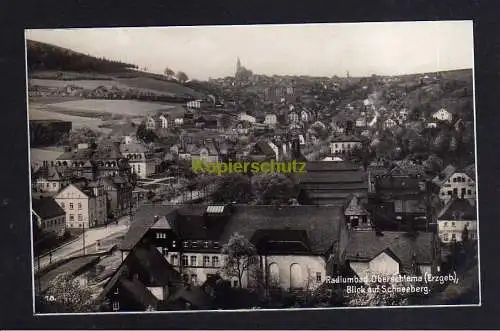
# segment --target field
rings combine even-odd
[[[174,107],[167,104],[148,102],[143,102],[132,100],[120,100],[86,99],[84,100],[80,100],[60,102],[47,105],[55,110],[62,111],[66,110],[72,112],[93,113],[112,114],[134,116],[143,116],[154,113],[158,111],[166,111]]]
[[[44,105],[30,103],[29,108],[29,119],[35,120],[50,119],[55,119],[72,122],[72,128],[76,129],[84,127],[87,127],[93,130],[108,133],[112,130],[98,127],[104,123],[101,119],[88,117],[76,116],[61,113],[57,112],[53,112],[46,109]]]

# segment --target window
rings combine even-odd
[[[177,266],[177,256],[176,254],[172,254],[170,258],[170,260],[171,264],[175,266],[176,264]]]
[[[176,241],[174,241],[176,240],[172,241],[172,247],[175,248],[176,246]]]
[[[208,256],[203,256],[203,265],[204,267],[209,266],[210,261],[210,257]]]
[[[70,210],[73,210],[74,209],[74,205],[75,204],[71,203],[69,205]]]
[[[81,210],[82,209],[82,205],[79,201],[78,205],[78,209]]]
[[[449,222],[444,222],[444,226],[442,227],[447,227],[448,223]]]
[[[321,282],[322,277],[321,276],[321,272],[316,272],[316,282]]]
[[[113,311],[118,311],[119,309],[119,302],[117,301],[113,301],[112,307]]]
[[[204,243],[204,248],[208,248],[209,247],[209,243],[210,242],[206,241]]]
[[[189,265],[188,260],[188,256],[182,256],[182,264],[183,266],[187,266]]]
[[[166,239],[166,233],[156,233],[156,238],[159,239]]]
[[[233,287],[238,287],[238,280],[233,280]]]
[[[119,287],[115,288],[114,294],[119,294],[119,288],[117,288]]]
[[[456,240],[456,234],[453,233],[451,238],[452,240]]]
[[[56,183],[54,183],[52,184],[53,188],[56,188]]]
[[[467,190],[467,193],[468,195],[472,195],[472,191],[471,190]]]
[[[212,265],[213,267],[217,267],[219,263],[219,259],[218,256],[213,256],[212,259]]]
[[[449,189],[447,193],[450,197],[452,195],[452,191],[450,190]]]
[[[188,248],[189,246],[189,242],[188,241],[184,241],[183,244],[184,248]]]
[[[452,222],[451,225],[453,227],[455,227],[455,222]]]
[[[198,242],[196,241],[192,241],[191,245],[192,245],[193,248],[197,248],[198,244],[197,246]]]
[[[78,214],[78,221],[82,222],[83,220],[83,215],[82,214]]]
[[[195,256],[191,256],[190,259],[190,265],[192,266],[196,266],[197,264],[197,257]]]
[[[69,216],[69,220],[72,221],[74,221],[74,214],[70,214]]]
[[[49,188],[50,187],[50,183],[46,183],[46,187]]]
[[[216,240],[213,244],[214,248],[220,248],[220,243],[217,241]]]
[[[164,247],[162,249],[162,254],[165,256],[169,255],[168,254],[168,248]]]
[[[443,236],[444,241],[448,241],[449,239],[448,233],[445,233]]]

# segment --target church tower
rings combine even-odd
[[[236,74],[240,72],[241,70],[241,62],[239,57],[237,57],[236,70]]]

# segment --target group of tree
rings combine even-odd
[[[157,135],[154,131],[147,129],[145,124],[143,123],[142,123],[138,125],[136,132],[136,136],[140,139],[146,143],[149,143],[154,142],[158,140],[158,136]]]
[[[218,203],[227,203],[231,202],[242,203],[260,204],[264,205],[287,204],[297,197],[298,193],[297,187],[293,180],[281,173],[275,173],[273,174],[261,174],[250,176],[243,174],[229,174],[215,178],[216,190],[212,194],[212,199]]]
[[[167,67],[166,69],[165,67],[164,73],[165,77],[169,80],[175,79],[180,82],[182,83],[186,83],[189,79],[186,73],[182,71],[174,72],[171,68]]]
[[[95,72],[110,73],[127,71],[131,69],[138,69],[137,65],[125,63],[120,61],[105,59],[83,54],[49,44],[28,40],[27,45],[27,60],[29,71],[42,70],[55,70],[64,71],[87,72]]]

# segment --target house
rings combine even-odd
[[[207,163],[211,163],[218,162],[220,157],[220,153],[217,145],[215,141],[211,139],[205,139],[202,144],[200,148],[194,149],[191,153],[191,160],[199,159],[203,162]]]
[[[153,116],[148,116],[146,120],[146,129],[154,131],[160,129],[167,129],[169,126],[169,117],[167,114],[159,113],[161,114],[151,115]]]
[[[338,206],[258,206],[234,204],[230,205],[194,205],[181,207],[144,205],[139,208],[135,220],[119,247],[126,259],[141,238],[146,238],[192,285],[202,284],[220,271],[224,264],[225,257],[220,250],[233,234],[238,233],[254,244],[257,249],[258,262],[254,267],[259,267],[268,286],[275,286],[284,289],[313,289],[325,281],[326,276],[339,268],[348,236],[342,208]],[[256,286],[250,273],[246,272],[242,279],[242,287]],[[238,279],[221,274],[235,286],[239,286]]]
[[[432,180],[432,183],[439,188],[439,197],[442,202],[447,203],[453,196],[463,198],[474,200],[476,199],[475,170],[475,165],[473,164],[460,170],[452,165],[448,165],[441,173]]]
[[[331,139],[333,140],[330,143],[330,150],[333,155],[343,155],[348,153],[357,148],[361,148],[362,144],[360,139],[354,136],[342,136]]]
[[[238,121],[243,121],[248,122],[252,124],[256,123],[256,119],[255,117],[250,115],[245,112],[240,112],[242,113],[238,114]]]
[[[39,229],[43,232],[47,233],[51,232],[58,236],[63,236],[66,228],[66,212],[58,204],[54,199],[45,197],[38,199],[32,199],[32,212],[37,225]]]
[[[288,114],[287,119],[288,119],[288,123],[293,124],[299,122],[299,115],[298,113],[294,111],[290,111]]]
[[[387,118],[383,123],[384,130],[385,129],[389,129],[393,128],[397,126],[397,122],[393,119],[391,118]]]
[[[183,292],[190,290],[190,285],[186,284],[180,274],[148,240],[145,238],[136,244],[104,286],[103,291],[99,294],[98,301],[109,300],[112,311],[136,311],[159,310],[177,310],[196,307],[190,306],[192,296]],[[199,304],[200,293],[196,290],[194,303]],[[205,299],[209,296],[204,294],[201,298]],[[199,308],[209,308],[210,306],[203,306]],[[201,301],[206,303],[210,299]],[[179,306],[182,300],[183,306]]]
[[[300,120],[305,123],[310,122],[308,121],[312,120],[310,112],[309,113],[306,109],[300,111]]]
[[[102,183],[95,182],[84,181],[71,184],[62,189],[54,198],[57,203],[66,213],[66,228],[88,228],[106,224],[107,217],[107,208],[106,197]]]
[[[302,204],[325,205],[344,205],[348,199],[355,195],[362,200],[366,199],[368,190],[367,175],[363,168],[347,161],[332,162],[314,161],[309,161],[306,166],[306,173],[299,178],[300,182],[301,192],[299,195],[299,202]]]
[[[110,176],[102,179],[103,186],[107,201],[107,210],[108,216],[115,218],[122,216],[128,213],[131,206],[132,200],[132,191],[133,187],[126,178],[119,176]]]
[[[437,128],[437,123],[435,122],[427,122],[426,124],[426,128]]]
[[[356,195],[354,195],[349,202],[347,206],[344,211],[344,215],[346,220],[346,223],[349,229],[359,230],[363,229],[371,230],[372,226],[369,213],[366,209],[363,202],[360,201]]]
[[[418,232],[414,234],[403,232],[395,232],[387,231],[383,232],[369,231],[356,231],[351,233],[345,256],[346,264],[358,277],[362,278],[377,275],[392,276],[401,275],[405,274],[411,276],[415,275],[434,274],[439,270],[439,242],[436,238],[435,234],[428,232]]]
[[[453,119],[453,117],[452,113],[448,111],[444,108],[442,108],[432,114],[432,118],[438,121],[451,123]]]
[[[56,193],[69,184],[71,180],[72,176],[72,172],[68,169],[63,167],[51,166],[44,166],[37,170],[34,175],[36,179],[34,185],[37,190],[41,192],[45,192]]]
[[[357,118],[355,124],[355,126],[359,128],[363,128],[367,126],[367,122],[366,117],[362,116],[362,117]]]
[[[157,172],[157,169],[163,159],[157,154],[152,152],[147,148],[141,144],[137,143],[131,143],[129,144],[124,144],[120,145],[120,150],[123,156],[123,157],[127,159],[130,166],[131,171],[136,174],[140,178],[147,178],[153,174]]]
[[[268,125],[269,127],[273,127],[277,125],[277,118],[276,114],[270,113],[269,113],[265,115],[264,124]]]
[[[250,150],[248,154],[248,157],[253,161],[276,160],[278,159],[278,155],[277,155],[275,150],[268,141],[264,140],[260,140],[252,145],[251,144]]]
[[[469,199],[454,198],[450,199],[439,213],[437,218],[438,226],[438,234],[441,242],[446,244],[454,241],[458,242],[463,241],[464,234],[466,234],[468,239],[473,240],[477,240],[477,213],[475,203]]]

